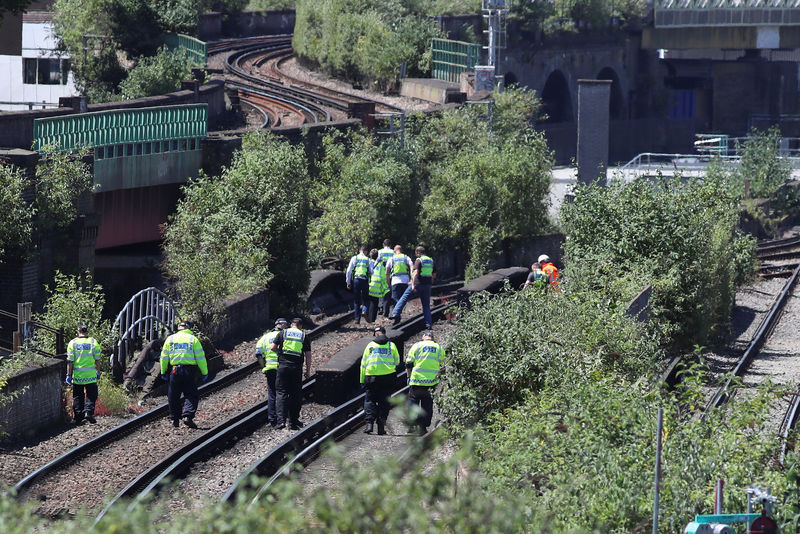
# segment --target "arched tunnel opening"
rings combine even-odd
[[[542,90],[541,96],[542,102],[542,111],[547,117],[544,122],[548,123],[565,122],[574,120],[573,109],[569,87],[566,79],[561,71],[557,70],[550,74]]]
[[[611,84],[610,93],[609,112],[611,120],[625,119],[625,106],[624,99],[619,78],[614,70],[609,67],[601,69],[597,76],[597,80],[611,80]]]

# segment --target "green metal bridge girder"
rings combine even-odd
[[[207,43],[190,36],[182,34],[169,32],[164,34],[164,39],[165,43],[170,50],[181,50],[192,60],[200,65],[205,66],[207,63]]]
[[[190,104],[184,105],[147,108],[124,109],[47,118],[34,120],[34,150],[42,151],[48,145],[60,151],[107,146],[120,144],[203,138],[207,136],[208,109],[207,104]]]
[[[654,7],[654,27],[661,28],[701,27],[724,26],[787,26],[800,24],[800,0],[656,0]]]
[[[478,44],[442,39],[432,39],[431,45],[432,51],[432,74],[433,78],[456,83],[460,82],[460,74],[473,69],[480,59],[482,50],[482,46]]]

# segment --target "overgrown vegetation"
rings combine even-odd
[[[183,310],[200,323],[200,330],[208,332],[221,316],[223,300],[241,292],[253,292],[271,286],[271,298],[293,299],[307,287],[308,279],[306,268],[307,240],[307,164],[303,150],[268,134],[256,133],[244,137],[242,150],[236,154],[232,163],[218,178],[202,174],[183,188],[184,197],[166,226],[164,245],[164,268],[179,296]]]
[[[141,58],[137,65],[128,74],[127,78],[120,83],[119,87],[122,99],[133,99],[157,95],[165,94],[179,89],[183,80],[190,79],[193,63],[187,59],[184,53],[170,51],[166,46],[162,46],[154,56]]]
[[[430,70],[430,39],[442,36],[434,21],[420,12],[418,3],[410,0],[395,1],[375,0],[298,0],[296,7],[296,20],[293,39],[293,47],[296,53],[306,60],[316,63],[326,72],[352,80],[373,81],[381,88],[389,89],[397,82],[401,67],[405,63],[407,76],[421,76]]]
[[[574,202],[564,206],[562,212],[563,228],[567,238],[564,248],[567,257],[572,287],[608,293],[612,301],[623,303],[646,285],[652,285],[651,319],[667,340],[679,341],[686,346],[704,343],[722,334],[730,316],[736,283],[740,282],[753,271],[755,240],[736,231],[740,196],[731,193],[731,184],[725,179],[681,180],[664,178],[653,182],[641,178],[629,183],[617,181],[606,187],[594,186],[579,187]]]
[[[639,24],[646,12],[647,4],[644,0],[616,0],[612,2],[605,0],[510,0],[510,19],[519,23],[521,28],[530,32],[540,32],[547,37],[570,33],[603,30],[611,27],[633,25]]]

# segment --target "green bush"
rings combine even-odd
[[[26,177],[20,169],[14,166],[0,163],[0,202],[5,207],[0,218],[0,264],[3,260],[4,253],[9,253],[25,249],[30,240],[32,228],[32,221],[33,211],[24,200],[23,193],[28,184]]]
[[[162,46],[156,55],[151,57],[142,57],[136,66],[128,73],[128,77],[120,83],[120,91],[125,99],[133,99],[164,94],[179,90],[182,81],[191,78],[191,70],[194,65],[183,52],[172,52],[166,46]]]
[[[183,188],[184,197],[166,225],[164,245],[164,268],[180,299],[183,311],[203,325],[199,329],[207,332],[222,316],[222,300],[240,292],[250,292],[269,287],[271,297],[293,300],[308,286],[308,273],[306,269],[307,187],[306,179],[308,172],[305,156],[302,149],[270,135],[258,133],[245,136],[241,150],[235,154],[233,162],[217,179],[202,174]]]
[[[731,178],[736,185],[738,190],[743,193],[745,180],[750,182],[750,198],[773,198],[779,188],[791,180],[792,166],[791,162],[786,159],[780,157],[779,149],[780,141],[780,132],[776,126],[766,132],[761,132],[755,129],[750,132],[750,137],[739,148],[742,152],[741,161],[732,174]]]
[[[320,175],[311,188],[315,217],[310,224],[310,247],[319,257],[332,256],[347,258],[356,253],[360,243],[378,243],[388,236],[398,243],[413,243],[416,238],[416,217],[421,195],[419,177],[414,171],[407,155],[391,144],[378,145],[373,137],[360,133],[351,133],[346,137],[336,134],[329,134],[323,140],[323,148],[315,164]]]
[[[293,47],[297,54],[320,65],[326,72],[352,79],[367,79],[376,81],[381,87],[388,88],[396,83],[402,64],[406,63],[408,76],[420,75],[427,71],[425,56],[430,46],[431,38],[442,36],[432,19],[421,16],[421,6],[410,0],[396,2],[380,0],[298,0],[296,8],[296,20],[293,39]]]
[[[629,183],[616,182],[606,187],[585,185],[576,191],[575,201],[562,207],[562,221],[566,239],[564,248],[568,261],[567,277],[571,269],[599,273],[595,276],[576,277],[575,286],[591,290],[606,287],[608,279],[634,272],[640,276],[639,288],[652,283],[651,318],[662,331],[687,345],[701,344],[722,334],[729,319],[734,296],[734,283],[743,279],[753,270],[754,240],[737,232],[738,197],[731,195],[729,181],[708,178],[702,182],[697,180],[661,179],[653,182],[640,178]]]

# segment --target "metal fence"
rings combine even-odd
[[[431,45],[432,51],[432,74],[433,78],[456,83],[460,81],[460,73],[467,71],[471,71],[480,60],[482,47],[478,44],[442,39],[432,39]]]
[[[800,23],[800,0],[656,0],[654,8],[654,23],[656,27],[698,27],[721,26],[756,26],[765,25],[769,26],[792,25]]]
[[[150,287],[135,294],[126,304],[116,317],[114,324],[119,336],[115,352],[112,358],[112,366],[117,366],[124,370],[126,366],[128,357],[132,354],[138,342],[143,340],[151,341],[160,337],[160,329],[172,330],[177,316],[177,307],[171,299],[163,292],[156,288]]]
[[[171,32],[164,34],[164,41],[168,48],[173,51],[178,50],[182,51],[194,62],[200,65],[206,65],[208,52],[207,49],[207,43],[190,36]]]
[[[34,150],[42,151],[45,146],[53,146],[56,150],[65,151],[83,148],[187,139],[199,139],[207,136],[208,105],[206,103],[106,111],[40,119],[34,119]]]

